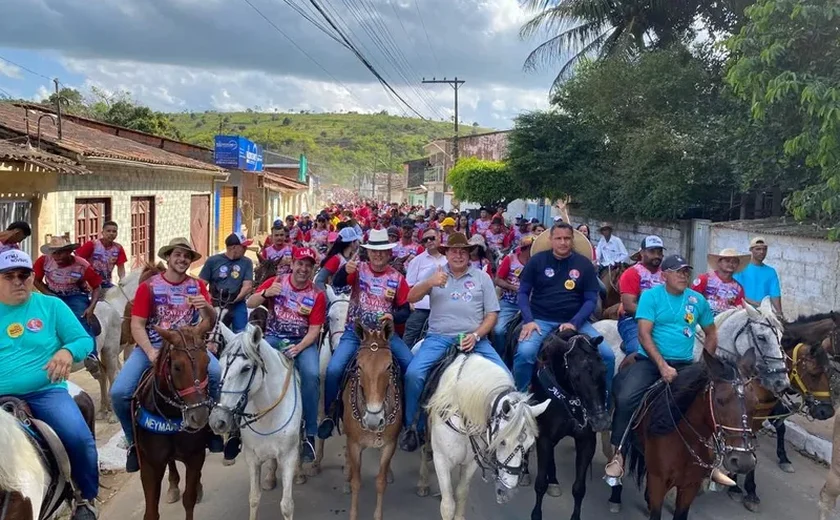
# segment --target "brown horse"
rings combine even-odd
[[[342,393],[343,413],[342,419],[347,439],[345,476],[352,492],[350,520],[356,520],[358,516],[359,491],[361,486],[361,455],[365,448],[381,448],[380,466],[376,481],[377,499],[374,520],[381,520],[384,494],[389,476],[391,460],[396,450],[397,438],[402,427],[402,404],[399,367],[391,353],[389,340],[394,330],[393,321],[383,321],[382,330],[368,330],[357,322],[354,330],[361,341],[355,365],[351,370]]]
[[[648,401],[633,429],[639,444],[629,450],[629,464],[639,486],[646,478],[647,486],[645,494],[651,520],[660,520],[665,497],[670,488],[677,488],[677,495],[674,520],[687,520],[690,506],[713,467],[721,463],[727,470],[737,473],[746,473],[754,469],[756,461],[754,439],[751,424],[757,402],[755,392],[758,385],[749,381],[755,374],[755,351],[751,348],[736,365],[718,359],[704,350],[703,354],[704,364],[695,364],[683,370],[678,378]]]
[[[145,374],[135,394],[133,406],[141,415],[146,411],[158,415],[162,427],[155,432],[136,426],[136,441],[145,500],[145,520],[159,520],[159,503],[163,478],[166,468],[170,467],[170,480],[179,478],[173,466],[176,459],[186,465],[186,480],[183,502],[187,520],[193,520],[194,508],[202,493],[200,480],[210,433],[207,426],[212,402],[209,392],[209,355],[206,349],[205,336],[213,324],[205,320],[195,327],[183,327],[175,332],[154,327],[164,340],[152,369]],[[159,433],[162,429],[168,433]]]
[[[609,267],[604,269],[599,276],[606,289],[606,295],[602,302],[602,309],[606,310],[620,303],[620,298],[619,281],[621,274],[629,267],[625,264],[621,264],[617,267]]]

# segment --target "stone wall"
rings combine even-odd
[[[657,235],[662,238],[667,254],[679,253],[683,255],[689,255],[690,243],[690,221],[674,221],[672,222],[610,222],[613,226],[613,235],[621,239],[630,254],[638,250],[642,241],[646,236]],[[576,227],[581,224],[586,224],[590,229],[590,234],[593,244],[596,245],[601,236],[598,232],[598,228],[603,225],[604,221],[576,215],[570,212],[571,224]]]

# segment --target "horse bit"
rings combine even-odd
[[[381,428],[373,431],[376,435],[376,443],[381,444],[384,431],[387,426],[394,424],[397,418],[400,408],[401,399],[400,394],[400,386],[397,380],[397,373],[398,368],[392,363],[389,378],[389,387],[394,387],[393,400],[394,404],[386,420],[385,425]],[[358,405],[358,398],[360,393],[363,401],[366,403],[363,389],[360,384],[360,380],[359,376],[360,368],[357,363],[351,378],[350,397],[352,416],[359,424],[363,430],[370,431],[365,426]],[[369,345],[365,346],[360,346],[360,349],[367,349],[374,353],[380,350],[379,343],[373,342]],[[390,350],[390,346],[385,346],[384,350]],[[387,405],[387,395],[384,403],[383,406]]]

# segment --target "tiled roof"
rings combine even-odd
[[[56,127],[46,117],[42,119],[41,132],[41,141],[64,150],[82,155],[86,157],[109,158],[145,163],[189,168],[221,173],[225,171],[217,166],[146,145],[124,138],[112,135],[65,120],[62,123],[62,139],[58,140]],[[10,103],[0,103],[0,127],[22,135],[27,134],[26,110]],[[43,112],[29,109],[29,132],[33,142],[37,140],[38,118]]]
[[[0,162],[7,161],[15,161],[28,163],[36,166],[44,170],[68,174],[82,175],[90,173],[85,167],[67,158],[52,154],[30,147],[25,144],[17,144],[6,141],[0,141]]]

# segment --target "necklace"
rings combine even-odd
[[[680,309],[684,309],[685,307],[686,294],[685,291],[682,293],[682,297],[678,306],[678,309],[675,311],[673,308],[671,300],[671,296],[666,289],[666,294],[669,297],[665,299],[668,304],[669,308],[672,312],[672,315],[677,315],[682,312]]]

